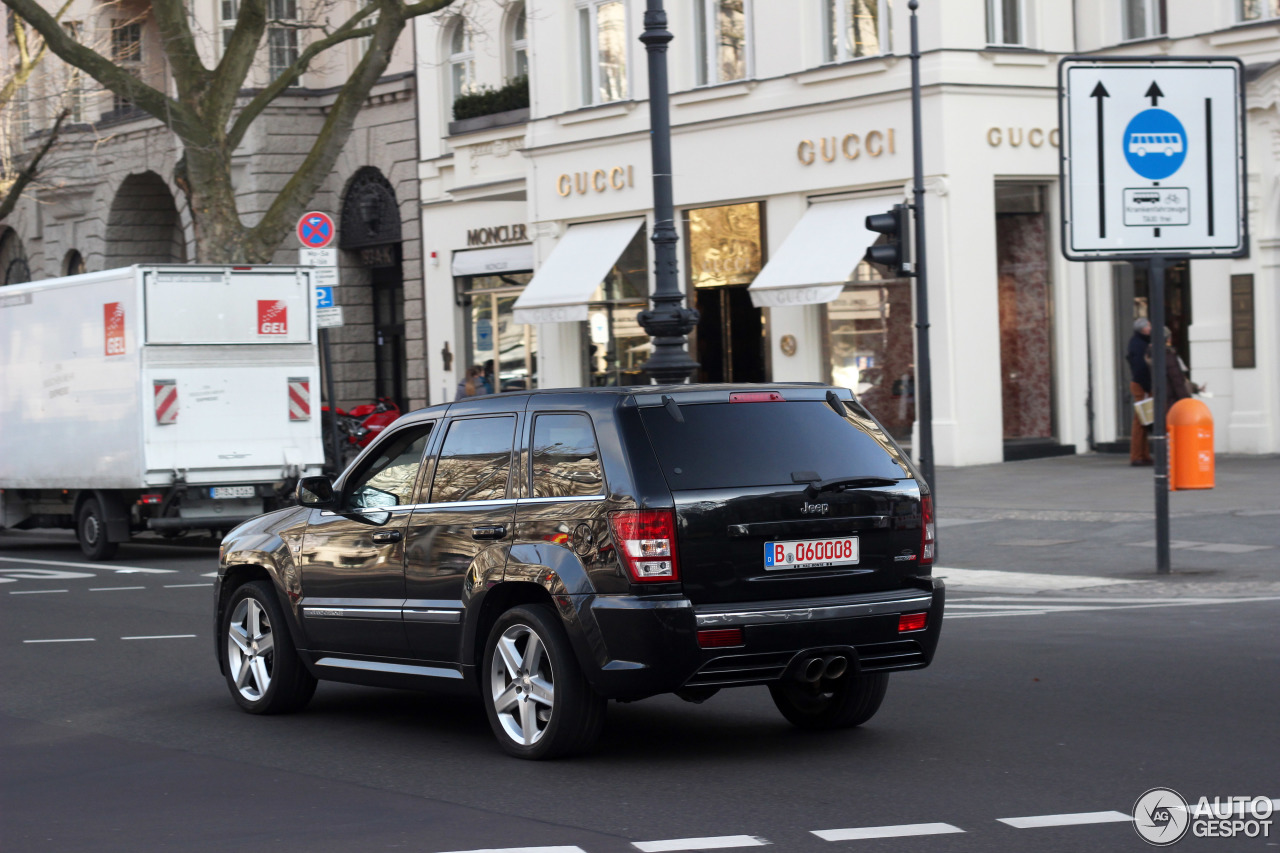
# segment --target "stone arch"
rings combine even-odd
[[[128,175],[117,190],[109,213],[106,234],[106,267],[111,268],[141,263],[185,263],[187,259],[185,237],[173,195],[164,180],[153,171]]]
[[[339,231],[341,248],[349,250],[400,243],[402,239],[401,218],[396,194],[392,185],[378,168],[366,165],[355,172],[344,191]]]
[[[22,242],[16,231],[11,228],[6,228],[0,235],[0,286],[4,285],[24,283],[31,280],[30,270]]]

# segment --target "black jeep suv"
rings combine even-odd
[[[449,681],[478,687],[497,738],[507,752],[523,758],[545,758],[587,749],[600,732],[607,699],[633,700],[670,691],[697,703],[724,687],[767,684],[781,713],[796,726],[819,729],[855,726],[873,717],[885,694],[888,672],[927,666],[938,642],[944,599],[943,583],[930,576],[935,550],[932,499],[908,458],[846,389],[799,385],[648,386],[506,393],[426,408],[397,420],[335,481],[308,477],[298,487],[299,506],[270,513],[237,527],[224,539],[214,594],[218,661],[236,702],[251,713],[279,713],[303,708],[320,679],[423,689]]]

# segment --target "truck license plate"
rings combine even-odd
[[[859,539],[855,536],[838,538],[766,542],[764,548],[765,570],[810,568],[822,568],[843,565],[856,565],[859,561]]]
[[[252,498],[256,496],[255,487],[251,486],[225,486],[221,487],[211,487],[210,492],[211,498],[216,499],[231,499]]]

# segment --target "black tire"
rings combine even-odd
[[[219,627],[226,654],[225,678],[233,698],[246,712],[257,714],[279,714],[296,712],[306,706],[316,689],[316,679],[308,672],[297,653],[284,616],[271,582],[260,580],[244,584],[234,591],[222,616]],[[262,651],[268,637],[271,647]]]
[[[77,518],[76,535],[82,552],[89,560],[100,561],[110,560],[118,551],[118,543],[108,540],[105,515],[97,498],[88,498],[82,505]]]
[[[515,757],[533,760],[549,759],[580,753],[594,745],[603,725],[606,701],[593,690],[580,668],[559,619],[551,609],[543,605],[527,605],[511,609],[500,616],[487,638],[480,676],[480,686],[489,723],[503,750]],[[534,636],[543,650],[531,667],[523,668],[528,662]],[[498,648],[501,640],[508,653],[505,657]]]
[[[790,679],[770,685],[770,692],[776,706],[786,719],[799,728],[817,731],[856,727],[868,721],[878,711],[887,690],[888,673],[876,673],[857,675],[850,673],[833,682],[825,681],[817,685]]]

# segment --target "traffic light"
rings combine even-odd
[[[910,207],[905,204],[897,204],[888,212],[866,216],[865,226],[868,230],[886,235],[889,240],[869,246],[864,258],[871,263],[887,267],[899,275],[911,275],[912,269],[908,245]]]

